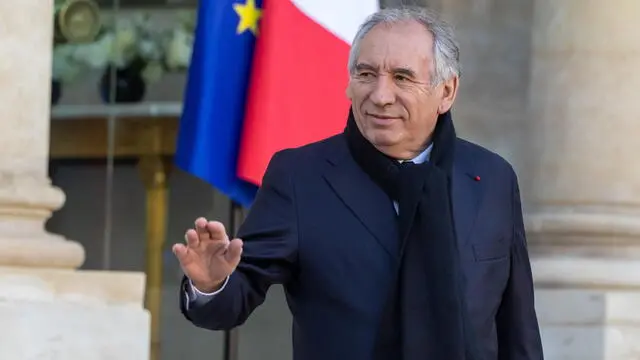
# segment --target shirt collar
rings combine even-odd
[[[414,158],[409,161],[411,161],[416,164],[420,164],[429,161],[431,150],[432,152],[433,143],[432,143],[422,152],[417,156]],[[400,162],[404,162],[406,160],[400,160]]]

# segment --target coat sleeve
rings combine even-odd
[[[512,238],[511,251],[510,277],[497,316],[497,329],[499,353],[499,360],[542,360],[544,357],[534,301],[534,291],[532,275],[526,240],[518,181],[515,173],[511,170],[511,183],[513,234]]]
[[[189,283],[183,278],[180,294],[181,311],[186,318],[198,327],[213,330],[227,330],[243,324],[256,307],[264,302],[267,290],[273,284],[287,284],[295,275],[297,264],[297,226],[293,183],[290,174],[292,165],[290,149],[275,154],[269,164],[260,188],[245,220],[236,235],[244,241],[243,252],[240,264],[230,277],[224,289],[204,304],[192,302],[186,306],[185,287]]]

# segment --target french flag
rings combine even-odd
[[[347,65],[350,46],[360,24],[379,7],[378,0],[265,0],[264,11],[260,26],[260,34],[257,41],[244,121],[237,170],[239,177],[259,185],[272,154],[284,148],[300,146],[341,132],[344,128],[349,107],[346,91],[349,77]]]
[[[285,148],[301,146],[341,132],[344,128],[350,104],[346,94],[349,77],[348,60],[351,43],[361,23],[379,8],[378,0],[200,0],[195,38],[176,150],[176,163],[182,169],[206,181],[241,205],[250,206],[269,162],[274,153]]]

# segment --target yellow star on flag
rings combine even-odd
[[[246,4],[233,4],[233,8],[238,15],[240,19],[237,28],[237,33],[240,34],[249,29],[254,35],[257,35],[258,29],[258,21],[262,14],[262,10],[255,6],[255,0],[246,0]]]

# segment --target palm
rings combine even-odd
[[[227,260],[226,257],[215,248],[213,243],[204,245],[204,249],[196,249],[187,247],[187,253],[184,259],[181,263],[184,273],[194,282],[206,282],[213,279],[224,279],[233,271],[236,265]]]

